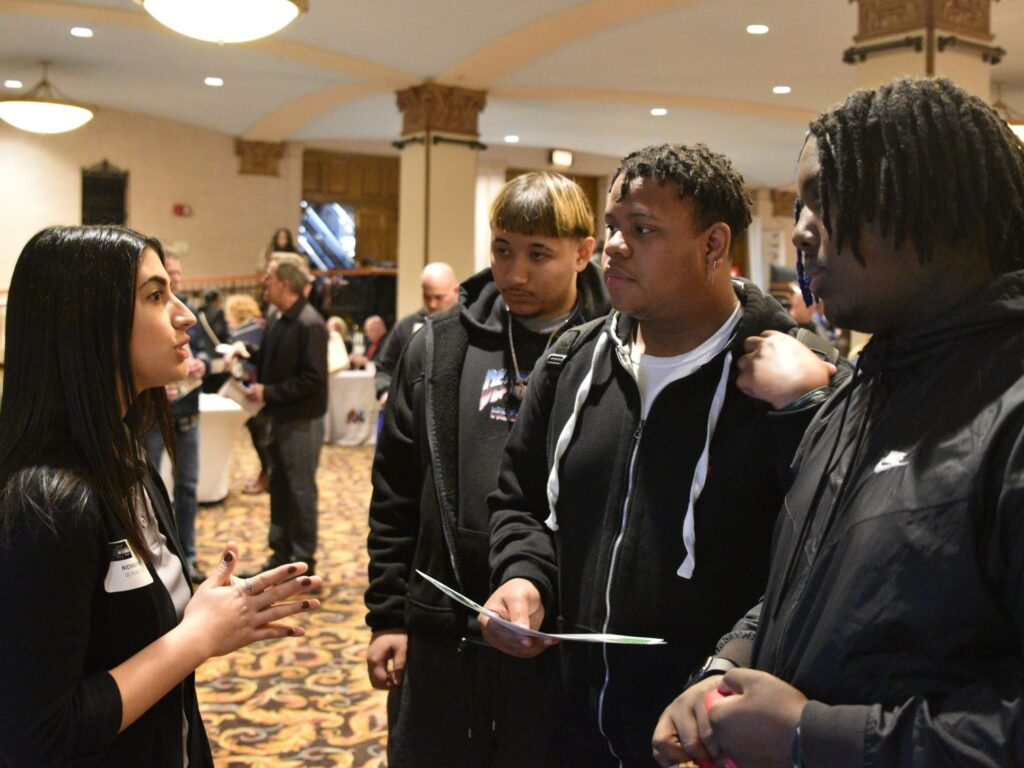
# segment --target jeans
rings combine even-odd
[[[199,434],[198,413],[194,416],[172,419],[176,441],[177,461],[173,471],[173,503],[178,531],[178,536],[184,557],[189,564],[196,560],[195,541],[195,523],[198,509],[197,488],[199,469]],[[159,469],[164,449],[163,441],[159,429],[154,428],[146,436],[146,450],[152,463]]]
[[[271,516],[268,544],[273,553],[271,560],[277,564],[298,561],[309,563],[311,570],[315,564],[318,520],[316,474],[324,436],[324,418],[320,417],[312,420],[271,421],[269,449],[270,467],[269,483]]]

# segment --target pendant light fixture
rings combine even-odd
[[[1002,101],[1002,82],[993,82],[996,90],[996,99],[992,106],[996,111],[1009,125],[1012,131],[1024,142],[1024,115],[1020,114],[1009,108],[1009,106]]]
[[[42,61],[43,75],[42,80],[26,93],[20,96],[8,98],[0,98],[0,119],[19,129],[35,133],[48,134],[63,133],[79,128],[93,118],[93,112],[89,107],[66,98],[49,83],[48,76],[49,61]]]
[[[141,0],[142,7],[162,24],[183,35],[204,41],[222,43],[237,43],[258,39],[277,32],[296,18],[300,11],[308,11],[308,0]]]

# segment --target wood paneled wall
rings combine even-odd
[[[306,150],[303,154],[303,199],[314,202],[336,202],[354,207],[356,212],[356,257],[359,264],[369,266],[386,262],[393,264],[397,261],[399,179],[399,158],[332,152],[321,150]]]

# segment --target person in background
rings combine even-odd
[[[248,400],[263,405],[270,422],[270,440],[269,444],[271,517],[268,544],[271,554],[260,571],[295,559],[307,563],[309,573],[314,572],[318,529],[318,494],[316,472],[324,437],[324,417],[327,407],[327,329],[322,317],[303,297],[309,285],[308,273],[289,261],[273,259],[268,266],[263,280],[265,297],[277,310],[277,316],[268,324],[262,345],[258,350],[240,343],[235,345],[236,354],[252,358],[258,369],[257,381],[249,385]]]
[[[209,348],[205,335],[197,323],[192,323],[188,329],[189,343],[188,347],[187,374],[183,379],[168,386],[167,395],[170,400],[174,443],[172,468],[174,507],[178,534],[192,581],[198,583],[206,578],[198,563],[195,541],[195,527],[198,510],[197,488],[200,470],[199,459],[199,434],[200,422],[199,403],[203,379],[210,366]],[[184,296],[179,293],[182,274],[181,260],[177,256],[167,253],[164,262],[169,280],[169,289],[190,312],[194,313]],[[154,428],[146,435],[145,446],[151,462],[159,469],[165,448],[164,437],[159,429]]]
[[[780,305],[750,282],[730,279],[731,247],[750,222],[750,201],[742,178],[728,159],[703,145],[650,145],[624,158],[613,179],[606,206],[605,279],[614,311],[604,320],[586,325],[570,348],[553,350],[559,363],[536,368],[503,457],[497,488],[491,496],[490,561],[495,590],[484,606],[517,624],[566,632],[605,632],[663,638],[667,645],[643,646],[564,643],[557,648],[565,706],[549,725],[561,743],[564,766],[649,766],[651,727],[706,655],[706,643],[732,625],[734,613],[758,598],[767,576],[771,531],[789,479],[788,466],[811,412],[804,406],[826,398],[834,367],[816,359],[779,392],[783,413],[746,394],[737,386],[746,342],[766,329],[787,332],[795,326]],[[480,619],[486,639],[506,653],[530,658],[549,648],[548,642],[515,633],[484,617]]]
[[[397,370],[374,465],[368,546],[370,555],[367,622],[374,631],[366,657],[372,686],[388,689],[389,761],[393,768],[424,766],[529,766],[537,768],[560,765],[548,739],[555,657],[524,661],[504,656],[483,643],[476,621],[414,572],[418,568],[482,602],[489,592],[487,494],[495,485],[502,448],[513,424],[536,361],[571,325],[603,315],[609,309],[598,270],[588,262],[593,248],[594,217],[582,191],[573,181],[555,173],[529,173],[507,182],[491,206],[491,266],[462,284],[458,306],[426,318],[424,328],[411,339]]]
[[[332,376],[350,368],[351,364],[347,347],[347,341],[348,330],[347,325],[343,319],[337,316],[332,316],[326,320],[329,335],[328,344],[328,373]]]
[[[810,305],[807,304],[799,284],[795,282],[789,284],[790,290],[790,304],[789,313],[798,326],[811,331],[837,348],[844,357],[849,352],[849,341],[840,329],[835,328],[825,316],[823,303],[818,299],[814,299]]]
[[[164,388],[188,376],[188,334],[195,317],[172,292],[159,242],[119,227],[58,227],[41,231],[24,247],[11,276],[7,320],[5,385],[0,408],[0,581],[6,589],[0,604],[0,675],[4,699],[0,721],[0,763],[9,766],[83,765],[212,768],[213,762],[195,692],[194,670],[210,657],[229,653],[254,641],[304,634],[286,618],[318,608],[318,601],[280,602],[319,585],[319,579],[305,576],[303,563],[290,563],[246,581],[233,577],[239,550],[233,541],[224,547],[210,578],[193,590],[166,492],[142,449],[146,430],[155,420],[170,444],[174,436]]]
[[[413,334],[421,328],[427,315],[444,310],[454,305],[458,299],[459,283],[451,266],[443,262],[432,262],[425,267],[421,274],[421,284],[423,304],[422,308],[400,320],[388,335],[386,340],[375,360],[375,389],[382,409],[386,403],[388,390],[394,370],[401,355]]]
[[[225,300],[225,314],[229,329],[229,339],[232,343],[241,342],[255,349],[261,347],[265,329],[265,323],[258,304],[252,296],[245,294],[232,294]],[[260,463],[260,471],[258,477],[244,486],[242,493],[250,495],[269,492],[269,423],[266,415],[261,412],[250,417],[245,423]],[[255,380],[256,368],[250,362],[243,366],[246,382],[250,383]]]
[[[945,79],[903,78],[874,89],[855,92],[812,122],[797,165],[797,189],[802,206],[793,233],[811,295],[820,296],[837,325],[873,334],[858,360],[856,375],[819,412],[799,449],[796,475],[775,529],[770,576],[763,600],[720,641],[717,653],[742,667],[692,684],[663,714],[653,737],[659,765],[729,757],[745,768],[785,766],[940,768],[1020,765],[1024,751],[1024,281],[1024,146],[994,108]],[[703,696],[714,687],[728,694],[706,710]]]
[[[365,368],[369,362],[374,362],[388,333],[387,327],[383,319],[378,315],[371,315],[364,320],[363,333],[365,347],[363,351],[354,351],[350,358],[353,368]]]

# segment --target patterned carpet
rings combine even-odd
[[[320,514],[318,573],[324,577],[321,611],[298,617],[307,632],[303,638],[266,641],[206,663],[197,673],[200,701],[217,768],[385,767],[385,695],[370,688],[365,669],[365,648],[370,634],[364,623],[362,595],[366,580],[366,512],[370,495],[371,447],[348,448],[325,445],[319,468]],[[268,495],[244,496],[239,490],[258,472],[258,463],[247,433],[241,430],[235,443],[231,465],[231,492],[223,504],[201,507],[197,527],[197,546],[201,568],[211,569],[228,538],[238,541],[241,552],[240,570],[259,565],[268,554],[265,546],[269,517]]]

